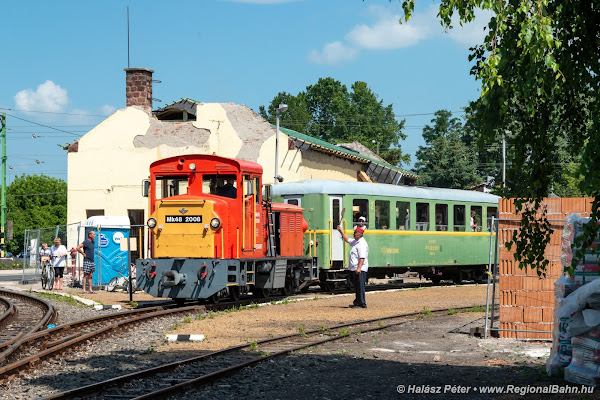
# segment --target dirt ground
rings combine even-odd
[[[310,330],[341,323],[419,311],[425,308],[430,310],[441,308],[480,305],[485,305],[486,285],[476,286],[457,286],[437,287],[379,292],[366,292],[367,309],[352,309],[348,308],[354,299],[353,295],[317,296],[301,301],[264,306],[239,312],[223,313],[219,315],[183,324],[170,333],[181,334],[204,334],[207,340],[199,343],[180,342],[164,346],[163,351],[188,349],[199,350],[216,350],[268,337],[297,332],[301,329]]]

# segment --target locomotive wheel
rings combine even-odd
[[[231,300],[235,302],[239,301],[240,297],[240,290],[239,286],[233,286],[229,288],[229,296]]]
[[[292,285],[292,281],[290,280],[286,280],[285,285],[282,289],[281,287],[281,292],[283,296],[289,296],[292,292],[293,290]]]
[[[254,288],[253,291],[254,297],[258,298],[262,298],[264,299],[269,297],[270,295],[270,291],[272,291],[268,288]]]

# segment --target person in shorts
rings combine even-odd
[[[64,270],[66,266],[66,258],[68,253],[65,246],[61,244],[61,239],[57,237],[54,240],[54,246],[50,250],[52,265],[54,267],[55,277],[54,290],[63,290],[63,280]]]
[[[94,230],[88,232],[87,239],[77,246],[76,250],[84,256],[83,265],[83,272],[84,274],[82,283],[83,289],[83,293],[93,294],[92,287],[92,277],[95,270],[94,252],[95,248],[95,244],[94,240],[96,235]],[[88,289],[86,292],[86,281]]]

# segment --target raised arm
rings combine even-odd
[[[337,230],[339,231],[342,236],[342,237],[345,241],[349,243],[350,242],[350,238],[345,234],[340,223],[340,225],[337,226]]]

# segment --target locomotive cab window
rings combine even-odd
[[[410,230],[410,202],[405,202],[397,201],[396,204],[396,229],[401,230]]]
[[[495,220],[496,219],[498,218],[498,211],[497,207],[487,207],[487,231],[490,231],[492,228],[492,218],[493,216]]]
[[[155,179],[155,198],[158,199],[175,196],[182,194],[187,194],[188,187],[189,185],[187,176],[157,176]]]
[[[203,176],[203,193],[216,195],[224,197],[237,198],[237,184],[236,175],[232,174],[208,174]]]
[[[390,223],[390,201],[376,200],[375,203],[375,229],[389,229]]]
[[[418,231],[425,231],[429,230],[429,203],[416,203],[416,212],[417,216],[416,229]]]
[[[361,225],[369,226],[368,199],[353,199],[352,221],[354,226]],[[360,217],[365,217],[365,221],[359,221]]]
[[[480,206],[472,206],[471,208],[470,223],[470,230],[473,232],[481,232],[482,228],[481,221],[482,223],[482,207]]]
[[[466,222],[465,206],[463,205],[454,205],[454,231],[459,231],[464,232],[466,227],[465,220]]]
[[[436,204],[435,210],[436,216],[435,215],[436,221],[436,226],[435,224],[436,231],[448,231],[448,205],[444,204]]]

